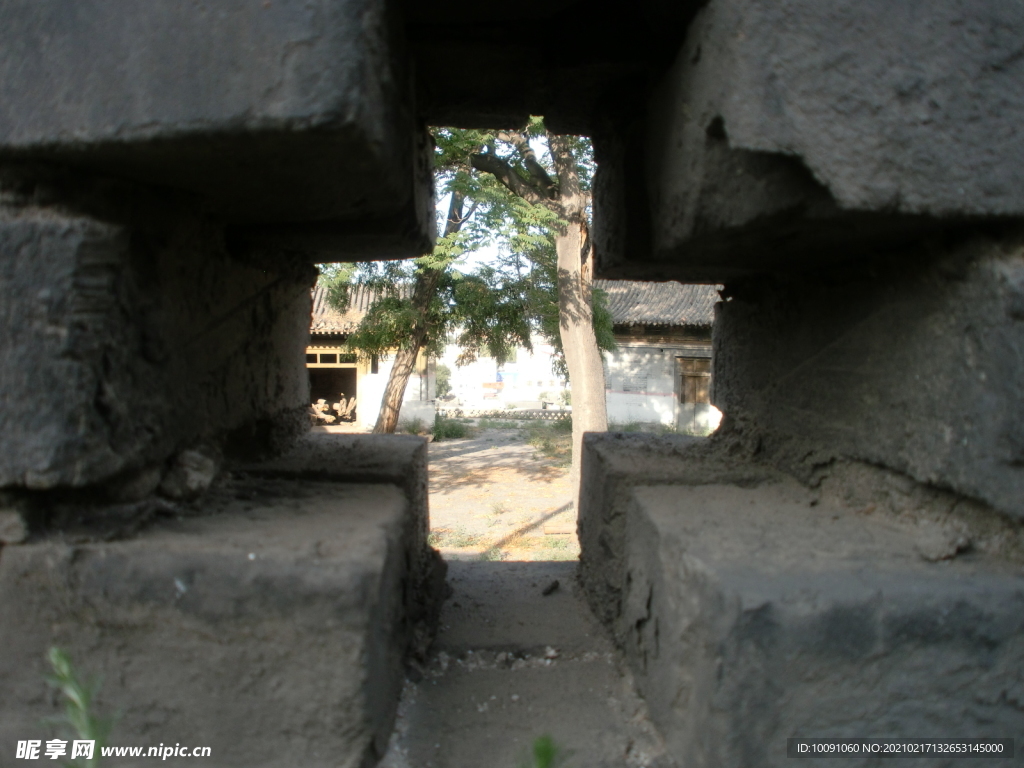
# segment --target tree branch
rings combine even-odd
[[[499,182],[514,194],[534,205],[544,205],[550,208],[552,201],[523,179],[506,161],[491,153],[471,154],[471,162],[473,167],[480,171],[492,174]]]
[[[526,168],[536,182],[543,194],[553,200],[557,195],[556,185],[547,172],[539,162],[526,136],[518,131],[500,131],[495,135],[498,139],[514,145],[522,158]]]

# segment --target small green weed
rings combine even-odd
[[[101,718],[93,710],[93,703],[100,686],[96,680],[84,681],[79,678],[66,652],[57,647],[51,647],[48,653],[48,659],[53,673],[46,681],[61,692],[65,700],[64,715],[56,721],[71,729],[76,739],[95,742],[93,756],[89,759],[78,759],[64,764],[72,768],[94,768],[99,765],[99,756],[112,727],[114,718]]]
[[[426,434],[426,426],[424,421],[420,418],[416,417],[416,418],[407,419],[400,422],[398,426],[398,431],[408,434],[415,435]]]
[[[521,763],[521,768],[556,768],[564,763],[570,754],[558,746],[550,735],[545,734],[537,738],[533,743],[530,758]]]
[[[438,415],[435,419],[433,430],[434,440],[436,441],[465,438],[470,435],[470,430],[464,421],[453,419],[445,418]]]
[[[557,434],[572,434],[572,417],[566,417],[568,418],[557,419],[550,422],[551,426],[551,430]]]
[[[512,511],[511,507],[503,502],[496,502],[492,504],[492,514],[497,515],[502,515]]]

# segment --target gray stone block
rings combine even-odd
[[[434,234],[429,138],[417,123],[396,22],[383,0],[304,0],[155,1],[142,4],[113,4],[99,0],[11,0],[3,5],[0,29],[0,158],[58,161],[100,173],[184,190],[201,196],[207,209],[239,227],[239,236],[251,236],[309,249],[317,260],[415,256],[428,250]]]
[[[1018,565],[979,556],[929,564],[917,553],[918,529],[813,502],[815,498],[791,482],[744,489],[730,485],[634,487],[624,525],[627,568],[621,612],[614,625],[650,711],[679,766],[788,766],[787,737],[1020,737],[1024,696],[1024,574]],[[930,766],[952,764],[944,757],[917,761]],[[867,760],[846,759],[843,765],[875,764]]]
[[[634,168],[611,174],[624,190],[602,190],[609,198],[649,200],[649,210],[620,207],[611,214],[629,221],[605,222],[598,250],[600,276],[640,279],[656,277],[705,282],[727,281],[746,274],[790,270],[861,254],[869,247],[910,240],[944,220],[1024,214],[1024,135],[1013,127],[1024,119],[1024,62],[1018,50],[1024,31],[1024,8],[1011,0],[912,2],[895,7],[881,0],[791,1],[712,0],[697,14],[677,59],[650,99],[643,150],[627,152],[619,161]]]
[[[411,544],[411,552],[420,554],[413,567],[429,579],[436,568],[435,557],[427,542],[429,529],[428,462],[427,441],[422,437],[399,435],[354,435],[311,433],[299,440],[286,452],[275,458],[258,463],[233,465],[232,470],[265,477],[297,477],[309,480],[355,483],[384,483],[401,488],[415,513],[404,518],[408,528],[404,535]],[[409,589],[421,589],[417,583],[410,582]],[[440,591],[442,587],[438,584],[426,591]],[[433,607],[424,604],[424,611],[432,611]]]
[[[57,539],[4,548],[0,560],[0,640],[5,650],[0,663],[0,741],[10,746],[20,739],[52,737],[42,718],[59,714],[63,705],[47,685],[46,649],[55,645],[67,651],[80,674],[101,676],[103,689],[95,708],[101,713],[121,712],[108,742],[113,745],[152,746],[177,743],[212,747],[211,764],[221,766],[277,766],[288,764],[361,768],[375,764],[386,748],[404,675],[403,660],[414,635],[408,583],[419,581],[411,564],[421,560],[409,520],[425,512],[411,506],[401,489],[391,485],[347,485],[325,481],[248,477],[224,485],[203,504],[209,516],[163,521],[131,541],[75,544]],[[14,751],[0,753],[0,766],[13,765]]]
[[[265,448],[277,438],[304,428],[308,394],[303,358],[309,319],[311,272],[309,267],[277,258],[270,264],[236,258],[225,250],[223,230],[167,199],[153,200],[139,193],[123,217],[104,218],[31,203],[0,206],[0,476],[0,487],[22,487],[40,490],[94,485],[165,461],[169,456],[197,442],[233,436],[248,449]]]
[[[609,624],[621,613],[622,591],[627,566],[624,553],[625,526],[632,490],[637,485],[665,484],[680,488],[711,483],[734,483],[750,487],[782,475],[767,466],[760,466],[744,460],[742,446],[695,437],[642,435],[626,433],[589,433],[584,436],[578,530],[581,549],[580,574],[591,608],[598,617]]]
[[[910,249],[896,258],[877,259],[861,267],[821,273],[800,280],[752,281],[736,286],[729,300],[719,304],[715,330],[715,402],[731,424],[761,441],[764,454],[805,481],[814,483],[822,468],[837,459],[853,459],[892,469],[924,483],[971,497],[1020,520],[1024,512],[1024,237],[1012,230],[1001,237],[980,237]]]

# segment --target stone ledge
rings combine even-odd
[[[414,115],[411,78],[402,53],[397,19],[383,0],[276,0],[270,4],[245,0],[202,0],[188,4],[167,0],[117,7],[98,0],[16,0],[5,5],[0,37],[0,158],[64,163],[102,175],[182,190],[202,197],[205,209],[240,228],[236,235],[245,239],[248,226],[257,242],[311,252],[316,260],[411,257],[429,251],[434,235],[431,142]]]
[[[944,563],[928,563],[918,555],[916,530],[824,505],[793,482],[778,482],[747,489],[729,485],[633,487],[625,516],[623,602],[614,625],[651,712],[680,766],[782,766],[787,736],[920,736],[957,734],[1002,737],[1018,732],[1024,700],[1024,575],[1019,566],[970,554]]]
[[[0,487],[24,487],[34,490],[94,486],[123,474],[159,465],[184,447],[242,432],[250,448],[271,449],[278,436],[291,437],[305,425],[309,382],[302,363],[310,309],[309,287],[316,275],[308,266],[279,258],[271,265],[239,259],[225,249],[223,229],[177,201],[125,186],[114,190],[86,186],[97,208],[117,208],[115,198],[133,198],[133,211],[109,216],[75,212],[30,198],[19,204],[0,204],[0,381]],[[265,440],[249,430],[261,424]]]
[[[122,711],[111,744],[189,743],[212,747],[213,764],[227,766],[327,765],[370,766],[385,750],[403,677],[403,659],[413,639],[411,583],[422,583],[412,569],[422,559],[409,520],[422,514],[395,485],[344,485],[332,482],[275,478],[236,478],[233,491],[211,501],[212,516],[162,521],[133,540],[82,545],[53,540],[0,549],[0,675],[5,693],[0,705],[0,742],[51,737],[39,719],[58,714],[58,703],[46,686],[44,653],[52,644],[66,649],[81,672],[102,677],[101,709]]]
[[[1024,211],[1024,140],[1004,127],[1024,117],[1024,77],[1017,46],[1024,29],[1024,9],[1013,3],[966,4],[949,0],[930,2],[924,14],[914,6],[894,7],[882,0],[794,0],[783,4],[746,0],[713,0],[702,6],[672,67],[653,90],[647,105],[642,151],[609,149],[617,168],[603,178],[596,204],[605,218],[596,234],[597,277],[716,283],[764,273],[797,273],[918,239],[939,226],[992,217],[1020,217]],[[650,209],[636,203],[649,199]]]
[[[608,624],[621,612],[622,586],[625,578],[624,549],[624,529],[631,489],[636,485],[655,484],[682,486],[724,482],[750,486],[781,477],[779,473],[745,460],[746,449],[738,444],[696,437],[643,435],[612,433],[590,433],[584,436],[578,533],[581,547],[580,572],[591,609]]]

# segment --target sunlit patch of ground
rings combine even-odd
[[[527,430],[480,430],[477,437],[431,445],[430,472],[431,543],[448,559],[524,560],[529,561],[571,560],[579,557],[579,547],[575,533],[575,512],[567,505],[571,497],[568,479],[569,468],[560,458],[546,455],[530,444]]]

